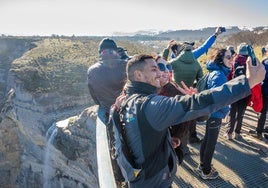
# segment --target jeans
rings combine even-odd
[[[263,131],[266,120],[266,117],[268,105],[268,96],[263,95],[262,97],[263,99],[263,107],[261,111],[261,114],[259,118],[257,127],[256,129],[257,133],[260,133],[260,135]]]
[[[202,169],[205,174],[209,174],[211,170],[211,163],[215,149],[219,133],[222,120],[221,118],[214,118],[212,117],[208,119],[206,123],[206,130],[204,138],[200,148],[200,163],[202,167]]]
[[[230,125],[228,130],[227,131],[228,135],[229,134],[233,133],[235,127],[235,131],[238,134],[240,134],[242,125],[242,123],[246,108],[247,107],[248,97],[246,97],[236,102],[231,104],[230,117]],[[236,125],[236,129],[235,126],[235,124]]]

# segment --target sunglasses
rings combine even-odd
[[[167,68],[168,71],[172,71],[172,67],[171,64],[168,64],[166,65],[162,63],[157,63],[157,65],[160,71],[165,71]]]
[[[230,60],[232,59],[232,56],[228,55],[224,57],[227,59]]]

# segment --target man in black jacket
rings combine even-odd
[[[153,57],[149,55],[135,55],[128,61],[126,70],[127,74],[126,95],[126,99],[127,103],[124,110],[120,112],[125,132],[125,137],[128,147],[131,151],[136,166],[140,168],[141,170],[134,180],[129,183],[130,188],[161,187],[170,187],[175,176],[176,170],[176,156],[172,147],[170,135],[168,128],[170,125],[174,125],[209,114],[225,106],[246,96],[250,95],[250,88],[263,80],[265,73],[264,67],[260,63],[256,66],[249,65],[251,61],[248,61],[247,77],[243,75],[219,87],[204,91],[199,94],[188,95],[182,96],[168,97],[156,95],[157,89],[161,87],[159,79],[161,74]]]

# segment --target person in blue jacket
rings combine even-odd
[[[212,113],[206,123],[206,129],[204,138],[200,148],[200,164],[198,168],[201,178],[206,179],[215,179],[218,177],[218,173],[215,168],[211,167],[211,163],[215,149],[222,120],[228,114],[229,110],[229,106],[225,106],[217,111]],[[217,87],[222,85],[227,82],[227,75],[230,73],[232,65],[232,55],[230,51],[225,49],[218,49],[215,54],[212,61],[210,61],[205,65],[209,71],[209,75],[207,83],[207,88],[209,89]]]
[[[194,56],[195,59],[197,59],[202,55],[205,53],[207,53],[208,49],[213,45],[216,40],[217,36],[221,34],[222,33],[221,28],[223,27],[217,27],[215,33],[208,38],[202,45],[197,48],[192,50],[192,52]],[[163,57],[166,61],[168,58],[168,56],[171,50],[170,58],[174,58],[178,56],[180,51],[180,47],[183,45],[179,43],[174,40],[171,40],[168,45],[168,46],[163,52]],[[186,43],[192,45],[193,47],[195,43],[193,42],[189,42],[191,43],[186,42]]]

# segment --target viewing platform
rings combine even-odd
[[[196,169],[199,163],[199,152],[200,144],[188,144],[191,153],[187,155],[182,165],[178,166],[177,175],[173,184],[173,188],[184,187],[203,188],[207,187],[212,188],[231,188],[235,187],[244,188],[249,188],[253,187],[264,188],[268,188],[268,140],[266,139],[260,140],[252,136],[247,132],[251,129],[256,130],[258,114],[249,108],[248,108],[244,116],[241,134],[242,138],[238,139],[228,140],[223,136],[227,129],[227,123],[223,121],[212,162],[213,165],[219,173],[219,177],[214,180],[203,180],[199,175]],[[199,137],[203,138],[205,131],[205,123],[199,123],[197,126],[197,130]],[[268,124],[266,120],[266,127]]]
[[[244,116],[240,139],[228,140],[223,136],[227,129],[227,122],[223,121],[218,140],[215,150],[212,162],[213,165],[219,173],[219,177],[214,180],[203,180],[199,175],[196,169],[199,163],[199,152],[200,144],[188,144],[190,150],[190,154],[186,155],[183,164],[178,166],[176,177],[172,185],[173,188],[254,188],[268,188],[268,140],[266,139],[260,140],[248,134],[250,129],[255,130],[258,118],[258,113],[254,112],[251,108],[248,108]],[[100,188],[115,188],[117,187],[114,179],[109,156],[106,133],[106,127],[101,119],[104,119],[104,115],[99,112],[97,122],[97,149],[98,163],[99,185]],[[198,135],[202,138],[205,132],[205,123],[197,123],[197,129]],[[266,126],[268,125],[268,121],[266,121]]]

